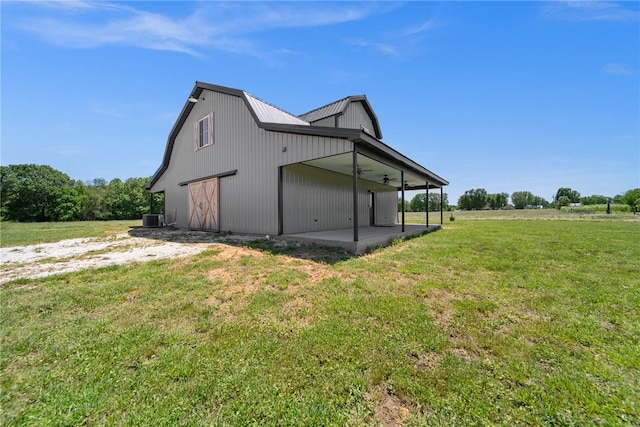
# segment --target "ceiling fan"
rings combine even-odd
[[[360,175],[365,172],[370,172],[374,170],[372,169],[363,169],[359,166],[357,166],[357,174]]]
[[[398,179],[396,178],[389,178],[387,174],[386,173],[383,177],[382,182],[383,180],[383,184],[387,184],[391,181]]]

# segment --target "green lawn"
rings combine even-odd
[[[143,225],[141,220],[125,220],[121,221],[85,221],[65,222],[43,223],[21,223],[0,221],[0,247],[8,247],[51,242],[55,242],[64,239],[92,237],[102,237],[120,233],[126,233],[131,227]]]
[[[450,223],[445,212],[445,229],[355,258],[325,264],[299,257],[246,248],[214,246],[190,260],[157,261],[135,266],[111,267],[35,280],[21,280],[1,285],[1,425],[192,425],[241,426],[496,425],[640,425],[640,222],[633,220],[464,219],[462,215]]]

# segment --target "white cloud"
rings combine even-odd
[[[145,3],[137,3],[138,8],[107,2],[72,1],[68,2],[29,2],[20,4],[29,8],[26,14],[17,17],[14,25],[22,30],[36,35],[53,44],[70,48],[94,48],[113,45],[130,46],[148,49],[173,51],[199,57],[202,51],[210,48],[233,53],[261,57],[266,55],[248,35],[275,28],[314,27],[332,25],[364,19],[370,15],[388,10],[390,6],[371,3],[255,3],[251,2],[225,3],[185,3],[185,9],[196,7],[183,16],[143,10]]]
[[[546,18],[554,20],[583,21],[616,21],[620,22],[629,21],[639,21],[640,15],[637,9],[629,8],[618,3],[601,1],[558,1],[549,3],[545,6],[543,13]]]
[[[629,66],[625,64],[619,63],[610,63],[605,65],[602,69],[602,71],[608,74],[615,75],[628,75],[633,74],[633,69]]]
[[[86,13],[72,15],[62,14],[51,16],[37,16],[25,19],[17,24],[22,30],[36,34],[51,43],[70,48],[91,48],[110,45],[125,45],[151,49],[175,51],[195,55],[193,37],[188,20],[178,20],[160,15],[128,8],[73,9],[81,10]]]
[[[392,45],[385,43],[374,42],[362,39],[352,39],[345,41],[350,45],[358,47],[372,48],[377,51],[387,55],[391,55],[395,56],[399,55],[397,48]]]
[[[431,19],[417,25],[409,28],[405,30],[404,35],[408,36],[417,34],[432,30],[440,26],[435,20]]]
[[[431,31],[441,26],[441,24],[433,19],[430,19],[419,24],[409,27],[403,31],[395,33],[391,38],[394,42],[385,42],[373,41],[365,39],[350,39],[345,41],[348,45],[373,49],[385,55],[397,56],[401,56],[401,52],[406,53],[408,47],[413,46],[417,43],[420,37],[413,37],[426,32]]]
[[[370,3],[361,3],[349,4],[337,2],[310,3],[304,2],[270,3],[264,3],[242,2],[240,6],[225,4],[222,8],[217,4],[212,4],[200,11],[212,14],[227,14],[223,21],[218,23],[217,28],[222,31],[233,33],[243,33],[254,32],[274,28],[314,27],[332,25],[364,19],[374,13],[384,12],[386,9]]]
[[[43,8],[60,11],[71,14],[95,10],[116,9],[130,9],[130,7],[116,4],[114,3],[91,1],[81,0],[31,0],[24,2]]]

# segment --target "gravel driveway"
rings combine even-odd
[[[23,246],[0,248],[0,283],[22,278],[30,279],[93,268],[136,262],[145,262],[159,259],[185,257],[196,254],[204,250],[212,244],[230,240],[230,237],[209,233],[197,232],[172,231],[164,229],[139,231],[139,237],[128,234],[121,234],[105,238],[88,238],[64,240],[57,242]],[[256,237],[233,236],[232,240],[255,240]]]

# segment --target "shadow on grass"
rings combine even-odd
[[[307,260],[329,264],[333,264],[355,257],[354,253],[349,252],[344,249],[336,247],[325,246],[312,243],[307,243],[277,240],[265,240],[259,239],[248,242],[247,247],[276,255],[284,255]]]
[[[225,232],[215,232],[180,230],[165,228],[155,228],[133,227],[128,231],[129,236],[181,243],[200,243],[223,244],[232,246],[249,248],[274,255],[284,255],[296,258],[327,264],[334,264],[355,257],[353,253],[341,248],[308,243],[282,240],[275,238],[267,239],[253,235],[244,235]]]

